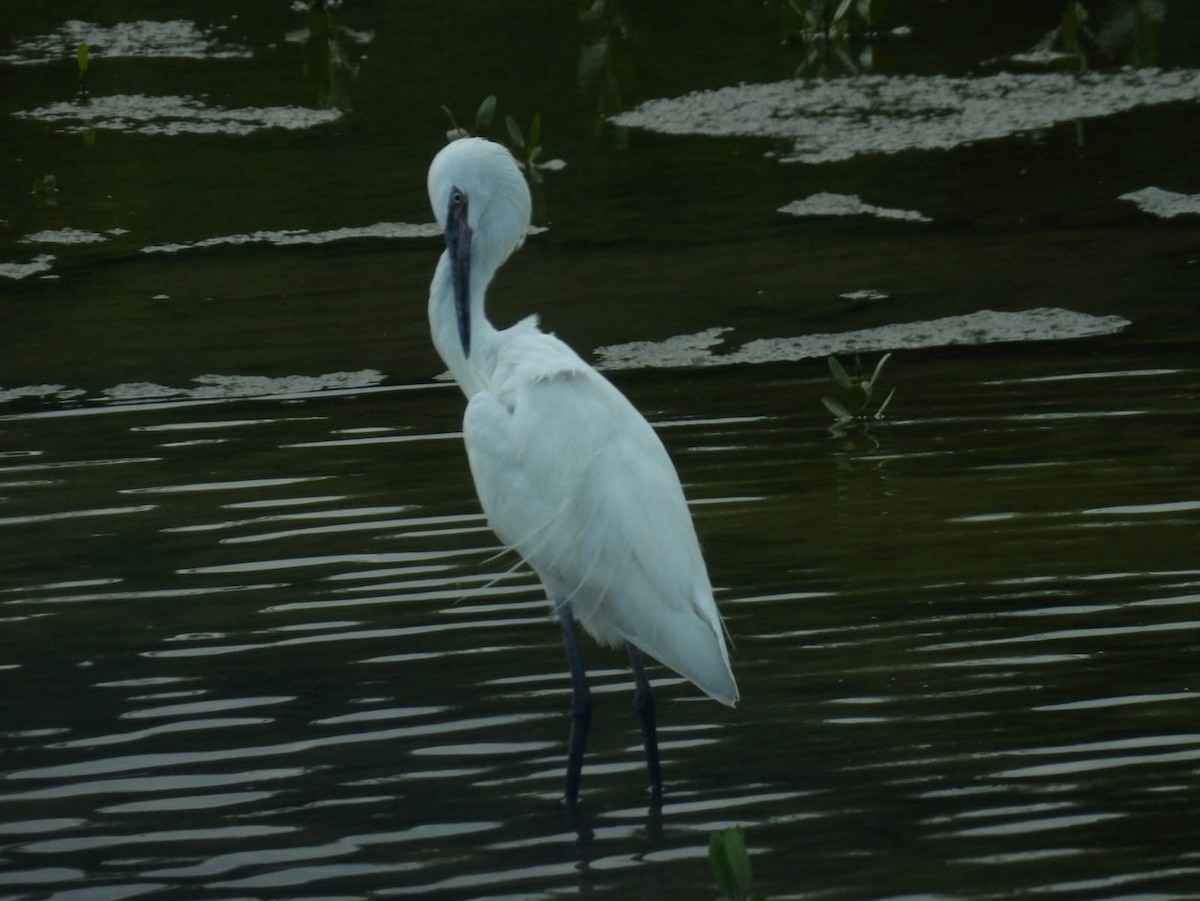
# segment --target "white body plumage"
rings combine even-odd
[[[431,205],[448,238],[431,286],[428,312],[435,346],[468,399],[462,430],[479,499],[494,531],[535,569],[553,605],[568,605],[575,620],[601,644],[629,643],[681,674],[714,699],[731,706],[739,700],[722,626],[685,498],[673,464],[655,432],[629,401],[607,380],[558,338],[540,331],[535,316],[499,331],[486,320],[483,297],[495,271],[522,241],[530,220],[530,199],[524,179],[505,148],[480,139],[462,139],[443,148],[430,167],[428,186]]]

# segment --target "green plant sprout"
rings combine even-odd
[[[86,76],[90,60],[90,50],[89,46],[86,42],[82,42],[77,46],[76,56],[78,67],[78,77],[80,101],[85,104],[89,102],[90,95],[86,85]]]
[[[58,189],[56,175],[49,174],[33,178],[31,193],[36,204],[42,205],[53,206],[57,204],[57,197]]]
[[[828,358],[828,363],[833,379],[844,392],[844,400],[840,401],[826,396],[821,397],[822,404],[836,417],[838,427],[854,423],[866,426],[871,422],[881,420],[887,407],[895,393],[894,387],[874,413],[870,409],[873,394],[882,371],[891,354],[887,353],[878,361],[870,378],[863,378],[860,358],[855,356],[855,376],[850,376],[837,358],[831,354]]]
[[[844,38],[861,25],[864,30],[871,31],[882,14],[885,0],[781,0],[780,11],[781,26],[786,39],[800,39],[807,44],[817,40],[828,39],[834,40]]]
[[[733,827],[720,832],[711,833],[709,844],[709,862],[714,877],[720,890],[733,901],[765,901],[765,895],[753,891],[751,864],[746,848],[744,832],[741,827]]]
[[[1130,65],[1136,67],[1156,65],[1159,57],[1160,31],[1164,24],[1166,13],[1165,6],[1133,0],[1119,0],[1103,5],[1091,3],[1097,10],[1090,14],[1085,0],[1067,0],[1062,16],[1056,28],[1040,42],[1036,49],[1056,51],[1065,55],[1062,67],[1079,72],[1086,72],[1092,63]]]
[[[541,119],[539,114],[535,114],[531,123],[528,142],[514,117],[510,115],[506,116],[506,126],[518,161],[524,165],[527,172],[532,172],[536,160],[542,149],[540,143]]]
[[[460,126],[450,109],[443,104],[442,108],[451,122],[451,128],[446,131],[446,138],[448,143],[466,137],[474,136],[483,137],[487,136],[494,117],[497,100],[496,95],[490,95],[482,101],[476,113],[472,130]]]
[[[541,132],[541,114],[535,114],[530,125],[528,140],[513,115],[507,115],[505,119],[506,128],[512,145],[510,149],[518,162],[530,177],[536,177],[534,166],[542,151],[540,142]],[[471,136],[488,137],[496,113],[497,101],[496,95],[490,95],[483,100],[475,114],[473,129],[469,130],[460,126],[451,111],[443,105],[443,109],[449,118],[452,126],[445,134],[448,142]]]

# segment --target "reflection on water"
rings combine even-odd
[[[552,896],[566,891],[643,897],[652,872],[656,897],[704,896],[708,832],[735,823],[747,825],[760,882],[774,893],[955,894],[967,885],[1004,896],[1021,890],[1086,895],[1111,888],[1183,897],[1200,881],[1200,862],[1188,840],[1200,743],[1195,714],[1200,570],[1187,565],[1200,507],[1186,476],[1198,448],[1181,433],[1150,468],[1139,454],[1146,430],[1113,431],[1109,414],[1126,409],[1168,431],[1200,387],[1196,369],[1029,374],[966,386],[973,410],[924,390],[910,360],[906,393],[924,399],[921,417],[892,421],[871,453],[844,456],[817,409],[780,413],[789,375],[736,368],[696,388],[683,417],[665,413],[663,436],[675,451],[716,576],[747,698],[736,713],[706,702],[668,670],[655,670],[668,796],[660,816],[648,808],[629,674],[613,654],[586,647],[602,720],[585,774],[585,833],[572,832],[559,807],[569,687],[555,631],[534,578],[498,550],[472,500],[455,432],[391,433],[399,398],[414,406],[410,422],[441,413],[443,390],[111,407],[101,416],[14,415],[1,420],[5,541],[26,548],[0,587],[5,756],[0,792],[5,887],[28,895],[86,889],[113,898],[168,891],[187,896]],[[672,378],[629,386],[644,409],[674,409]],[[162,441],[192,432],[229,444]],[[1110,386],[1102,404],[1085,390],[1099,378]]]

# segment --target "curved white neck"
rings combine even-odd
[[[447,252],[442,252],[430,288],[428,315],[433,343],[439,355],[468,399],[485,388],[494,364],[494,337],[496,330],[486,318],[484,306],[486,289],[493,273],[479,271],[482,267],[472,266],[469,312],[470,332],[470,357],[464,355],[458,323],[450,261]]]

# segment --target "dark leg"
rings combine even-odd
[[[579,649],[569,606],[563,602],[557,606],[573,688],[571,709],[572,717],[567,763],[566,784],[564,799],[568,806],[577,805],[582,765],[590,725],[591,709],[590,691],[586,679],[586,675]]]
[[[629,658],[635,678],[636,688],[634,707],[641,725],[649,774],[652,797],[656,801],[661,801],[663,789],[656,731],[655,703],[644,668],[640,652],[634,645],[627,643]]]

